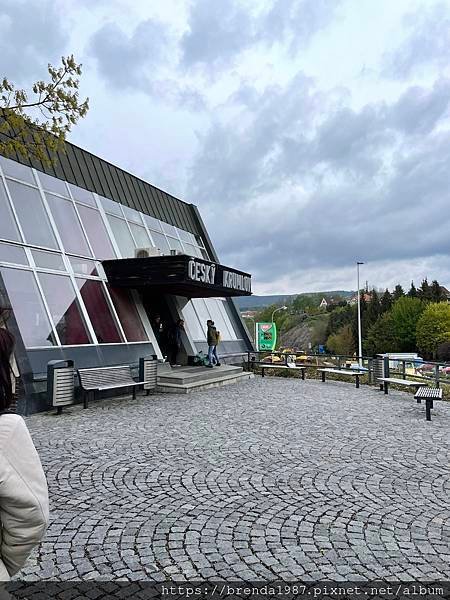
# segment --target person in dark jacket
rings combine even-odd
[[[213,321],[209,319],[207,322],[207,334],[208,356],[208,367],[212,368],[216,362],[215,351],[217,344],[217,333],[216,328]]]
[[[178,319],[176,323],[173,327],[170,332],[169,339],[169,361],[172,366],[179,366],[177,363],[177,358],[182,345],[182,334],[184,330],[184,320]]]

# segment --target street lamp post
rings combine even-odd
[[[287,310],[288,308],[287,306],[284,306],[277,308],[273,311],[271,319],[272,324],[274,321],[274,317],[275,313],[281,310]]]
[[[362,265],[365,263],[357,261],[356,266],[357,264],[357,299],[358,305],[357,303],[358,313],[358,358],[359,366],[362,367],[362,342],[361,323],[361,319],[360,296],[360,288],[359,269],[360,265]]]

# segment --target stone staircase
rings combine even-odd
[[[157,391],[169,393],[188,393],[195,391],[218,387],[245,381],[254,377],[253,373],[245,372],[241,366],[224,365],[212,368],[196,366],[170,367],[170,365],[161,365],[158,371],[157,386]]]

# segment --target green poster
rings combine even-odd
[[[257,350],[261,351],[266,350],[274,350],[276,346],[276,324],[272,322],[273,323],[256,323],[257,335]]]

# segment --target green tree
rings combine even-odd
[[[380,302],[381,312],[384,313],[388,311],[389,311],[392,306],[392,298],[391,294],[387,288],[386,289],[381,298]]]
[[[411,285],[410,290],[409,290],[407,295],[410,297],[414,297],[414,298],[418,296],[418,293],[413,281],[411,281]]]
[[[340,355],[352,356],[355,351],[356,345],[351,326],[348,324],[342,327],[338,332],[328,337],[326,344],[328,350],[335,354]]]
[[[365,327],[367,332],[371,326],[376,322],[381,313],[381,307],[380,300],[378,294],[374,288],[370,295],[370,300],[367,304],[366,319]]]
[[[373,356],[379,353],[393,352],[398,351],[400,346],[399,341],[395,333],[393,317],[389,311],[380,316],[378,320],[369,329],[365,342],[365,348],[368,355]]]
[[[430,286],[428,282],[426,277],[422,282],[421,286],[418,291],[418,295],[421,300],[426,301],[431,301],[432,299],[432,291]]]
[[[417,324],[417,344],[421,352],[431,357],[435,357],[439,345],[444,343],[450,341],[450,304],[444,302],[439,303],[432,303],[427,305]]]
[[[444,300],[444,295],[442,291],[441,287],[437,280],[433,280],[432,282],[430,291],[431,295],[431,300],[434,302],[439,302],[443,300]]]
[[[356,313],[356,307],[348,305],[344,307],[337,308],[330,313],[326,333],[327,337],[338,332],[344,325],[350,324],[354,321]]]
[[[31,94],[24,89],[19,89],[5,77],[0,82],[0,154],[11,156],[17,154],[24,158],[36,159],[45,164],[51,163],[55,152],[63,148],[66,136],[79,119],[86,115],[89,107],[88,100],[80,101],[78,91],[82,65],[77,64],[73,56],[62,57],[62,65],[56,68],[49,64],[48,69],[50,81],[38,81],[33,84]]]
[[[395,287],[395,288],[392,295],[393,296],[393,300],[394,302],[396,301],[405,295],[402,286],[399,284],[398,283]]]
[[[416,332],[417,324],[425,308],[425,304],[418,298],[402,297],[394,303],[391,311],[393,327],[393,332],[399,342],[399,350],[407,352],[416,350]]]

